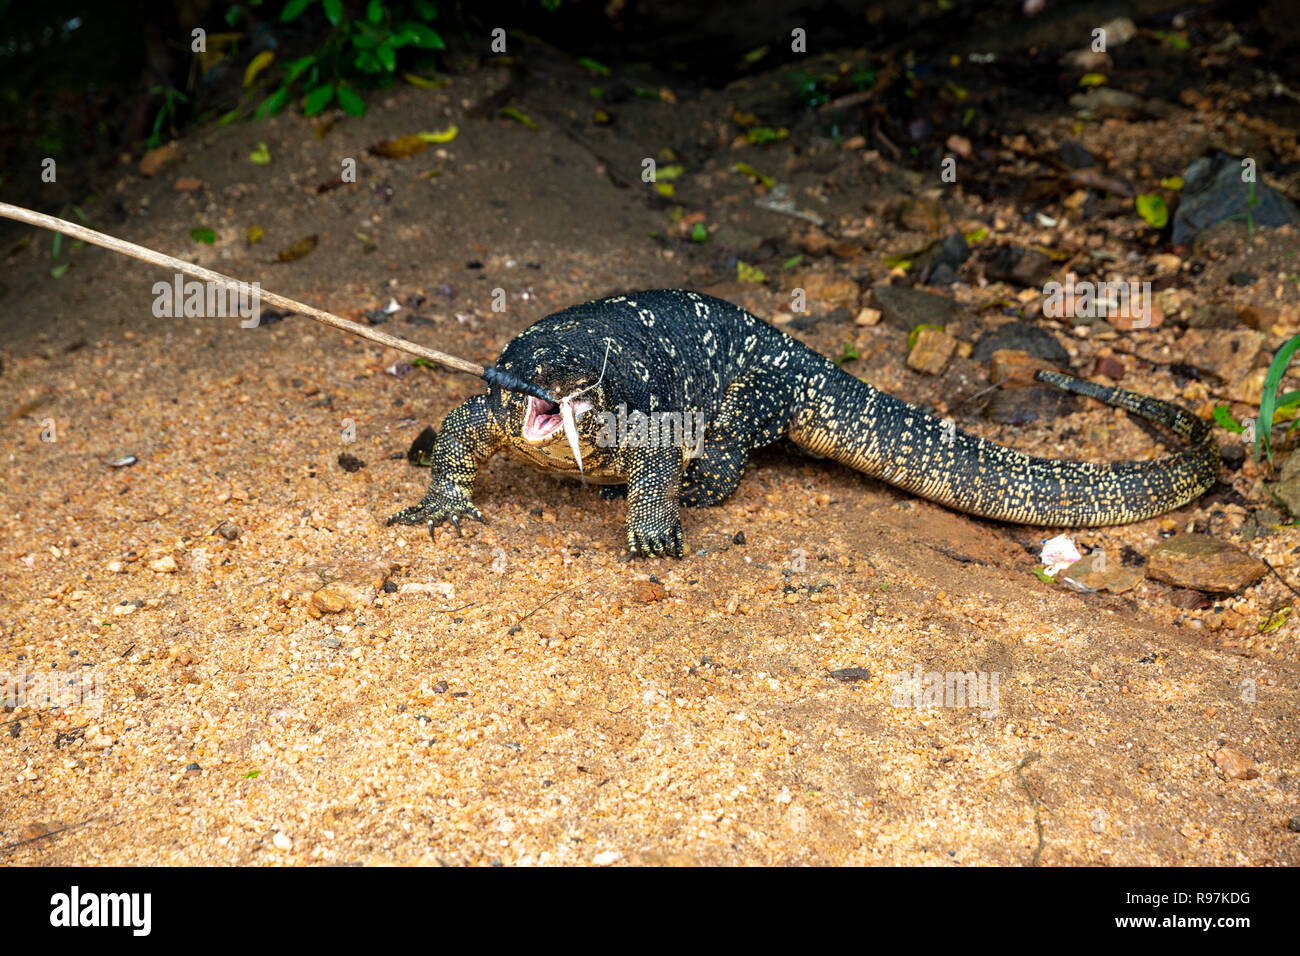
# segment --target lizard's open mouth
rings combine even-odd
[[[560,432],[563,423],[558,403],[545,401],[529,395],[522,432],[523,439],[530,442],[541,443],[553,438]],[[572,402],[575,421],[592,408],[591,404],[581,400]]]

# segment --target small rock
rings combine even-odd
[[[928,323],[946,325],[959,319],[959,312],[954,302],[943,295],[902,286],[875,285],[871,290],[870,305],[879,310],[885,322],[910,333],[915,326]]]
[[[147,152],[141,159],[138,167],[141,175],[148,177],[154,176],[166,165],[180,158],[180,150],[177,144],[171,143]]]
[[[1238,382],[1254,368],[1261,356],[1265,339],[1261,332],[1251,329],[1235,330],[1208,335],[1192,329],[1179,342],[1187,356],[1187,361],[1196,368],[1212,373],[1225,382]]]
[[[339,454],[337,461],[340,467],[347,473],[354,473],[362,469],[366,466],[366,462],[346,452]]]
[[[996,385],[1006,384],[1036,386],[1035,372],[1040,369],[1053,369],[1053,364],[1021,350],[1009,349],[995,350],[990,359],[990,383]]]
[[[743,531],[739,531],[732,537],[733,544],[741,546],[746,544],[746,538]]]
[[[850,279],[823,272],[806,272],[792,277],[792,288],[803,288],[806,294],[807,304],[810,308],[816,307],[825,311],[843,306],[853,311],[857,307],[860,291],[856,282]]]
[[[1104,33],[1105,41],[1107,48],[1124,45],[1133,39],[1138,35],[1138,30],[1133,20],[1127,17],[1119,17],[1107,22],[1101,29]]]
[[[844,682],[865,681],[869,680],[871,675],[868,668],[860,667],[850,667],[827,672],[829,676],[837,680]]]
[[[1222,747],[1214,753],[1213,760],[1225,779],[1231,780],[1247,780],[1256,778],[1260,775],[1252,760],[1232,748]]]
[[[1266,331],[1282,321],[1282,314],[1280,310],[1272,306],[1250,305],[1239,305],[1235,310],[1229,305],[1220,305],[1219,308],[1230,314],[1235,314],[1237,320],[1255,330]]]
[[[905,229],[936,235],[940,234],[950,221],[951,217],[945,207],[936,200],[928,199],[905,200],[900,206],[898,221]]]
[[[1029,288],[1042,288],[1051,277],[1054,269],[1054,264],[1049,256],[1037,249],[1026,249],[1015,246],[1001,246],[996,249],[986,264],[985,274],[990,281],[1004,281],[1012,284]]]
[[[175,573],[178,569],[178,565],[174,557],[168,554],[151,561],[148,566],[152,570],[158,573]]]
[[[996,329],[981,336],[972,353],[972,359],[982,363],[990,361],[994,352],[1001,349],[1018,350],[1045,361],[1061,369],[1069,368],[1070,354],[1052,333],[1037,326],[1017,321],[1004,324]]]
[[[633,599],[639,603],[650,603],[665,599],[667,592],[663,585],[655,581],[634,581],[633,592]]]
[[[1234,593],[1260,580],[1269,570],[1264,563],[1223,541],[1204,534],[1180,533],[1156,546],[1149,554],[1146,570],[1147,577],[1179,587],[1216,593]]]
[[[1087,110],[1100,115],[1115,116],[1133,116],[1140,112],[1145,104],[1141,98],[1130,93],[1110,87],[1093,86],[1081,93],[1077,93],[1069,97],[1069,104],[1076,109]]]
[[[1097,554],[1093,553],[1082,558],[1058,574],[1060,578],[1094,591],[1106,591],[1116,594],[1122,594],[1136,587],[1144,578],[1141,570],[1124,566],[1120,562],[1099,560]]]
[[[938,328],[928,326],[920,329],[915,342],[907,357],[907,365],[914,370],[927,374],[936,375],[940,374],[956,349],[958,341],[946,332]]]
[[[620,862],[625,857],[621,851],[609,850],[596,854],[592,859],[592,864],[596,866],[608,866]]]
[[[354,595],[342,586],[334,584],[327,584],[312,595],[311,606],[322,613],[339,613],[354,606]]]
[[[1188,328],[1199,329],[1226,329],[1235,326],[1240,316],[1239,311],[1229,304],[1200,301],[1196,301],[1191,307],[1187,320]],[[1244,324],[1251,325],[1247,320]]]
[[[179,192],[193,192],[203,188],[203,180],[193,177],[180,177],[175,180],[172,187]]]
[[[1100,355],[1096,358],[1093,375],[1101,375],[1117,382],[1123,379],[1126,370],[1123,362],[1115,355]]]
[[[1078,169],[1095,166],[1095,159],[1088,150],[1075,140],[1065,140],[1061,145],[1058,152],[1062,161],[1072,169]]]
[[[1059,59],[1060,65],[1069,70],[1087,73],[1107,72],[1112,68],[1113,62],[1109,54],[1103,51],[1095,51],[1090,48],[1083,48],[1068,52]]]
[[[293,844],[291,839],[283,832],[277,831],[273,837],[273,843],[276,848],[282,851],[287,851],[291,849]]]
[[[214,529],[214,533],[218,534],[226,540],[231,541],[237,540],[241,532],[240,528],[228,520],[224,520]]]
[[[855,325],[866,327],[874,326],[880,322],[882,315],[880,310],[868,307],[864,307],[859,312],[855,319]]]

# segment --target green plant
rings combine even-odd
[[[191,100],[175,87],[156,85],[150,89],[150,95],[163,95],[164,101],[156,115],[151,133],[147,140],[148,149],[157,149],[162,143],[161,135],[164,121],[173,137],[177,135],[176,125],[177,104],[188,104]]]
[[[1296,407],[1300,406],[1300,391],[1294,391],[1278,397],[1277,392],[1292,356],[1300,347],[1300,335],[1296,335],[1286,342],[1276,354],[1267,372],[1262,393],[1256,436],[1254,457],[1258,462],[1262,448],[1272,464],[1272,454],[1270,435],[1274,420],[1284,418],[1288,413],[1294,414]],[[1300,425],[1300,417],[1291,423],[1288,433]]]
[[[446,48],[440,34],[428,24],[438,16],[437,6],[428,0],[369,0],[361,17],[346,16],[342,0],[287,0],[278,19],[285,24],[301,17],[311,7],[318,4],[332,28],[322,45],[313,53],[287,62],[282,67],[280,85],[257,107],[256,117],[275,115],[284,107],[295,89],[304,92],[304,114],[317,115],[335,101],[348,115],[364,115],[364,102],[354,88],[354,81],[363,80],[366,85],[385,87],[394,82],[399,50],[432,51]]]

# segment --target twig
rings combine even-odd
[[[154,265],[169,269],[246,293],[251,285],[208,269],[87,228],[83,226],[0,201],[0,216],[59,232],[69,236]],[[279,308],[307,316],[328,325],[383,345],[422,357],[446,367],[482,378],[485,371],[483,366],[412,342],[274,293],[259,289],[257,295],[259,299]]]
[[[1278,580],[1294,594],[1300,597],[1300,591],[1290,584],[1276,569],[1273,565],[1265,559],[1261,558],[1261,560],[1272,574],[1278,578]]]
[[[101,817],[93,817],[78,823],[72,824],[32,837],[9,844],[0,848],[0,853],[7,853],[17,848],[52,837],[64,832],[82,827],[103,818]]]
[[[1030,751],[1017,765],[1014,770],[1022,785],[1030,798],[1037,832],[1038,843],[1034,853],[1028,865],[1032,867],[1036,866],[1044,845],[1043,831],[1039,807],[1040,803],[1022,772],[1025,767],[1030,763],[1041,758],[1041,753],[1036,751]]]
[[[433,613],[453,613],[474,606],[478,602],[471,602],[460,607],[449,609],[444,609],[434,610]]]
[[[576,585],[561,591],[557,592],[553,594],[522,617],[518,619],[512,627],[517,627],[534,614],[548,605],[558,598],[558,597],[577,589],[580,585]]]

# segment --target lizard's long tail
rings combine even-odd
[[[833,367],[825,373],[834,400],[819,399],[797,407],[787,434],[796,444],[925,498],[971,514],[1011,522],[1049,526],[1095,526],[1138,521],[1178,507],[1198,497],[1215,483],[1221,461],[1209,424],[1179,406],[1119,388],[1101,386],[1056,372],[1038,371],[1036,378],[1055,387],[1121,407],[1166,427],[1190,443],[1188,448],[1159,459],[1101,464],[1034,457],[964,432]]]

